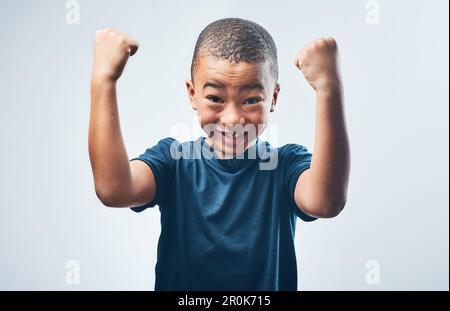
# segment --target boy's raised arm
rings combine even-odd
[[[120,128],[119,116],[117,104],[116,89],[116,83],[121,75],[129,57],[138,50],[138,42],[127,35],[110,29],[96,31],[94,43],[94,60],[91,81],[91,107],[89,127],[89,154],[94,180],[96,194],[104,205],[112,207],[129,207],[138,206],[152,200],[155,194],[155,181],[151,169],[144,163],[140,161],[129,161]]]
[[[346,204],[347,190],[350,168],[350,151],[345,122],[341,83],[337,60],[337,43],[332,37],[315,41],[310,44],[299,52],[294,61],[295,65],[302,71],[306,79],[316,92],[316,120],[315,139],[312,162],[310,169],[301,174],[296,184],[294,196],[297,206],[307,214],[321,218],[329,218],[338,215]]]

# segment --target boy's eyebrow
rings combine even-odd
[[[218,82],[209,81],[204,84],[203,89],[204,89],[208,87],[223,89],[225,88],[225,85],[222,84]]]
[[[256,83],[252,83],[240,86],[239,89],[241,91],[246,90],[257,89],[264,90],[264,86],[260,83],[258,82],[254,82]],[[226,87],[225,85],[219,82],[213,81],[208,81],[203,85],[203,89],[210,87],[220,89],[225,89]]]
[[[244,85],[239,88],[242,92],[244,90],[248,90],[257,89],[264,90],[264,86],[261,83],[257,82],[256,83],[252,83]]]

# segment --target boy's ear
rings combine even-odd
[[[272,101],[271,105],[270,112],[273,112],[277,103],[278,96],[281,89],[281,87],[279,83],[277,83],[275,87],[275,89],[272,97]]]
[[[193,110],[197,110],[197,106],[195,101],[194,98],[195,92],[195,88],[192,81],[190,80],[186,80],[185,83],[187,90],[188,94],[188,98],[190,103]]]

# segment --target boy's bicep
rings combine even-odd
[[[285,178],[285,185],[289,192],[289,205],[298,217],[299,217],[304,221],[312,221],[318,219],[308,212],[309,193],[312,193],[308,189],[309,185],[309,181],[311,178],[311,172],[310,168],[311,166],[312,156],[308,151],[306,147],[296,144],[288,144],[280,148],[280,159]]]
[[[131,200],[132,204],[130,207],[142,206],[154,200],[156,193],[156,183],[154,174],[151,168],[148,164],[143,161],[139,160],[130,161],[130,166],[132,177],[132,196]]]
[[[311,171],[312,170],[308,169],[301,173],[297,180],[295,187],[294,194],[294,200],[298,208],[304,212],[305,213],[307,213],[306,209],[306,205],[308,189],[308,181],[310,177],[310,173]]]

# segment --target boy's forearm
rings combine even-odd
[[[105,205],[111,205],[116,203],[120,198],[122,192],[126,191],[127,187],[130,183],[131,175],[128,157],[122,136],[120,128],[119,116],[117,104],[116,89],[116,82],[106,79],[97,78],[93,77],[91,81],[91,110],[89,128],[89,154],[94,177],[95,187],[97,195]]]
[[[350,151],[345,122],[344,109],[341,82],[338,63],[338,47],[335,38],[328,37],[313,41],[300,51],[294,59],[294,64],[302,71],[305,78],[316,92],[316,132],[311,168],[300,175],[297,185],[302,185],[296,188],[295,195],[297,205],[306,210],[309,214],[327,218],[337,216],[346,204],[347,190],[350,168]]]
[[[131,187],[131,170],[121,132],[118,112],[116,92],[116,82],[120,77],[130,56],[136,53],[139,46],[138,42],[127,34],[107,28],[96,31],[94,41],[94,54],[93,69],[91,79],[91,111],[89,129],[89,154],[94,177],[96,194],[106,206],[113,206],[124,205],[129,195]]]
[[[345,204],[346,198],[350,167],[350,159],[349,142],[346,129],[342,90],[341,85],[337,82],[329,84],[325,87],[317,89],[316,98],[317,102],[316,107],[316,120],[315,139],[311,169],[310,187],[315,190],[315,196],[326,202],[321,205],[333,209],[330,214],[338,214]]]

